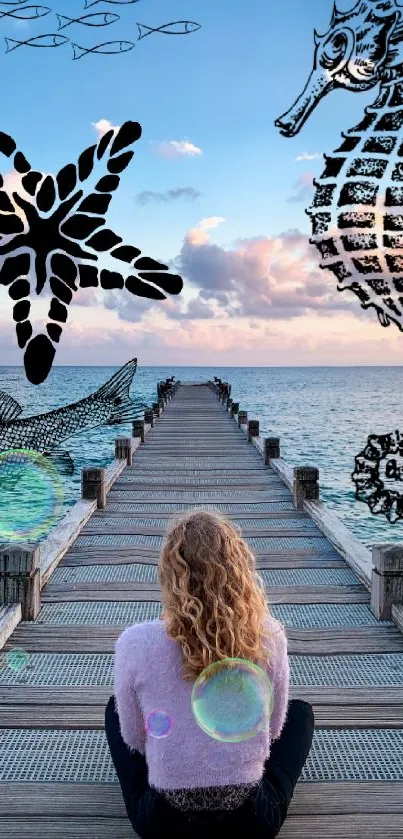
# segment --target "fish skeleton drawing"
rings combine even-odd
[[[89,8],[99,3],[106,3],[114,5],[128,5],[133,4],[139,2],[139,0],[85,0],[85,9]]]
[[[60,443],[79,432],[103,425],[114,425],[128,422],[140,417],[147,406],[143,402],[131,400],[129,394],[133,378],[137,368],[137,359],[132,359],[96,392],[77,402],[43,414],[17,419],[22,410],[15,398],[0,391],[0,452],[16,449],[34,450],[55,459],[57,454],[56,450]]]
[[[349,290],[355,293],[364,309],[375,308],[381,326],[388,327],[392,322],[403,332],[403,7],[394,0],[360,0],[349,12],[342,12],[334,7],[329,31],[324,35],[315,34],[314,67],[303,92],[289,111],[275,121],[283,136],[290,137],[297,135],[313,110],[327,93],[338,88],[359,92],[379,87],[378,96],[371,106],[367,107],[360,123],[342,135],[343,141],[333,154],[325,156],[325,167],[320,177],[313,182],[316,188],[312,206],[307,210],[312,222],[312,241],[321,254],[321,267],[330,270],[336,278],[339,291]]]
[[[20,41],[7,37],[4,38],[6,45],[6,53],[9,53],[19,47],[24,46],[39,48],[51,48],[58,47],[69,42],[70,39],[65,36],[60,35],[56,33],[47,34],[31,38],[25,41]]]
[[[16,8],[10,11],[0,11],[0,19],[7,17],[19,20],[31,20],[46,16],[53,10],[50,7],[34,5],[36,6],[25,6],[20,8]]]
[[[118,14],[101,12],[103,13],[94,13],[82,16],[76,19],[72,19],[64,15],[56,14],[59,24],[58,29],[60,30],[65,28],[74,24],[79,24],[87,26],[96,27],[108,26],[121,19]]]
[[[126,52],[132,50],[135,46],[134,42],[124,41],[113,41],[100,44],[90,48],[82,47],[72,42],[74,56],[73,60],[77,60],[88,54],[94,53],[99,54],[117,54]]]
[[[170,273],[167,265],[142,255],[138,248],[125,244],[115,232],[105,227],[105,216],[112,198],[120,183],[120,173],[127,167],[134,155],[128,148],[142,136],[140,123],[127,121],[116,132],[112,129],[103,135],[98,142],[81,153],[76,164],[67,164],[54,176],[35,171],[9,135],[0,131],[0,153],[12,159],[15,170],[22,175],[21,184],[30,201],[18,190],[9,195],[3,188],[3,180],[0,175],[0,285],[6,286],[13,305],[13,316],[19,348],[24,349],[24,365],[28,380],[35,385],[43,382],[51,370],[56,350],[74,293],[80,288],[124,289],[133,295],[154,300],[165,300],[169,294],[176,295],[182,291],[183,282],[180,276]],[[33,327],[30,320],[31,295],[52,292],[46,331],[33,337]],[[85,194],[81,186],[91,175],[96,165],[102,158],[106,158],[107,174],[99,179]],[[117,270],[101,269],[98,265],[99,253],[112,257],[118,268],[124,264],[129,272],[125,279]]]
[[[169,35],[180,35],[189,34],[196,31],[201,28],[200,24],[190,21],[175,21],[156,28],[153,28],[143,24],[137,23],[139,34],[138,41],[149,35],[157,32]]]

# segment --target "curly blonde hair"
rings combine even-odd
[[[216,511],[197,509],[172,520],[169,524],[158,567],[163,603],[162,618],[165,622],[167,635],[181,645],[184,659],[183,678],[187,681],[194,681],[209,664],[224,658],[246,658],[259,666],[268,661],[268,648],[264,644],[264,635],[270,644],[270,634],[263,624],[269,613],[263,585],[256,572],[256,560],[241,535],[240,529]]]

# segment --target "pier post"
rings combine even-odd
[[[163,412],[164,410],[164,404],[165,406],[164,400],[161,396],[158,400],[158,404],[160,409],[160,412]]]
[[[96,500],[98,509],[104,509],[106,505],[106,468],[96,468],[86,467],[82,469],[82,500]]]
[[[249,420],[248,423],[248,442],[251,442],[253,436],[254,437],[258,437],[259,435],[259,421],[257,420]]]
[[[230,410],[233,402],[233,400],[228,396],[226,400],[226,409],[229,410]]]
[[[144,422],[147,424],[151,425],[151,427],[154,427],[154,414],[153,409],[150,409],[144,412]]]
[[[293,502],[296,509],[302,509],[305,500],[319,500],[319,471],[316,467],[308,466],[302,466],[300,467],[294,467],[293,488]]]
[[[161,411],[160,412],[160,407],[158,402],[152,404],[154,405],[152,406],[154,414],[156,417],[160,417]]]
[[[231,417],[234,417],[239,411],[239,403],[235,402],[232,402],[231,407],[230,414],[231,412]]]
[[[371,610],[378,620],[392,620],[392,605],[403,604],[403,545],[390,544],[377,544],[372,547],[372,563],[373,561],[371,588]]]
[[[247,424],[248,420],[248,415],[246,411],[238,411],[238,426],[245,425]]]
[[[141,443],[144,443],[145,439],[145,420],[136,420],[132,422],[132,435],[134,438],[141,437]]]
[[[121,460],[126,459],[128,467],[132,465],[134,450],[134,442],[133,438],[126,438],[122,437],[120,438],[116,438],[115,443],[115,458]]]
[[[40,591],[40,549],[38,544],[3,545],[0,551],[0,606],[11,605],[21,603],[22,617],[23,622],[35,620],[41,608]]]
[[[265,465],[269,465],[271,459],[275,459],[280,458],[280,438],[264,438],[264,461]]]

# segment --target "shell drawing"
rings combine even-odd
[[[365,109],[363,118],[359,124],[342,134],[343,142],[331,155],[325,155],[325,167],[320,177],[314,181],[315,191],[313,201],[307,212],[312,222],[312,242],[321,254],[321,268],[331,270],[336,279],[338,291],[351,290],[357,295],[363,309],[375,308],[381,325],[387,327],[392,321],[403,332],[403,7],[394,0],[360,0],[349,12],[341,12],[334,6],[329,32],[324,35],[315,34],[315,52],[313,69],[303,92],[288,112],[284,113],[275,123],[285,137],[292,137],[298,133],[320,100],[333,89],[342,88],[352,91],[366,91],[379,86],[376,101]]]

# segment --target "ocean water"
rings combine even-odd
[[[222,367],[138,367],[130,394],[150,404],[156,400],[156,383],[172,375],[183,381],[207,381],[216,375],[232,385],[232,396],[249,415],[249,419],[259,419],[262,436],[280,436],[282,457],[291,465],[314,465],[320,469],[321,499],[327,503],[366,546],[381,542],[403,542],[403,520],[391,525],[384,516],[371,514],[366,504],[355,500],[355,488],[351,478],[355,456],[363,449],[369,433],[384,434],[403,428],[403,367],[230,368]],[[78,401],[94,392],[115,373],[118,367],[55,367],[44,384],[36,388],[27,382],[22,367],[0,367],[0,389],[13,396],[23,408],[21,417],[43,412]],[[114,441],[117,436],[130,436],[131,425],[118,426],[103,426],[75,435],[61,444],[60,448],[69,452],[75,463],[74,475],[64,477],[64,504],[67,509],[80,498],[82,466],[107,466],[114,457]]]

